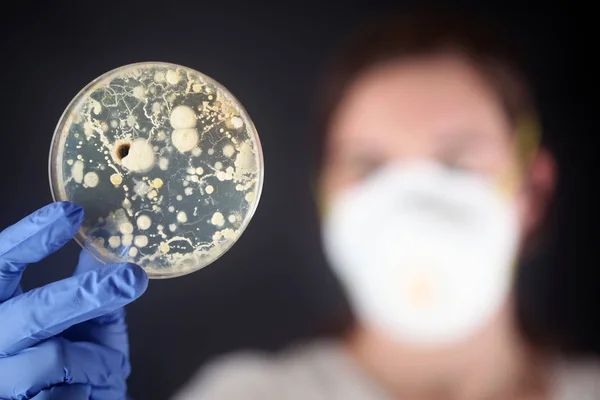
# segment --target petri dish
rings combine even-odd
[[[82,206],[85,213],[84,221],[75,238],[82,247],[104,263],[129,261],[141,265],[151,278],[169,278],[185,275],[209,265],[230,249],[246,228],[258,205],[263,183],[263,154],[255,126],[240,102],[223,86],[204,74],[183,66],[161,62],[144,62],[124,66],[105,73],[84,87],[73,99],[58,122],[50,148],[49,165],[50,185],[54,201],[70,201]]]

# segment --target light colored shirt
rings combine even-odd
[[[188,383],[172,400],[393,400],[368,377],[344,350],[340,343],[333,341],[319,341],[274,355],[258,353],[241,353],[225,356],[202,371]],[[578,363],[559,363],[553,369],[551,395],[550,400],[600,400],[600,363],[590,361]]]

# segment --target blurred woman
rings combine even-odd
[[[554,187],[556,171],[552,156],[539,145],[539,132],[531,87],[512,52],[487,30],[465,20],[431,16],[412,16],[380,24],[356,37],[335,60],[324,85],[318,178],[325,254],[346,291],[356,318],[349,332],[338,340],[317,341],[274,356],[252,353],[229,356],[204,369],[176,398],[180,400],[237,399],[259,400],[466,399],[600,399],[600,367],[591,361],[577,363],[563,361],[558,353],[525,336],[517,323],[512,285],[518,258],[532,249],[533,238],[543,224]]]

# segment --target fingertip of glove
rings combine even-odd
[[[131,263],[108,264],[103,267],[86,272],[78,277],[78,286],[85,288],[85,291],[91,293],[95,297],[106,299],[109,298],[119,307],[127,304],[141,296],[146,290],[148,283],[148,277],[144,270],[138,265]]]
[[[84,215],[84,209],[80,206],[76,204],[71,202],[62,201],[60,202],[56,202],[56,207],[62,210],[67,219],[69,219],[73,224],[78,226],[82,223]]]
[[[80,252],[77,266],[75,270],[74,275],[79,275],[83,273],[103,267],[105,264],[97,259],[86,249],[82,248]]]
[[[42,218],[42,219],[49,218],[55,219],[59,217],[63,216],[73,222],[80,222],[83,218],[84,211],[82,207],[74,203],[65,201],[59,201],[48,204],[29,215],[29,218],[37,219]]]
[[[147,274],[142,267],[136,264],[132,263],[123,263],[120,271],[122,280],[125,284],[134,289],[134,291],[132,294],[132,298],[134,299],[140,296],[144,293],[147,288],[149,279]]]
[[[81,225],[84,215],[83,208],[71,202],[55,202],[41,208],[0,232],[0,253],[6,259],[23,266],[29,263],[36,262],[62,247],[65,243],[72,239]]]
[[[59,202],[52,203],[42,208],[30,216],[37,220],[44,219],[44,217],[52,215],[55,221],[60,220],[62,217],[68,221],[68,225],[72,229],[72,237],[79,228],[84,219],[84,211],[82,207],[72,202],[61,201]]]

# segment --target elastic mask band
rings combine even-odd
[[[539,120],[534,116],[530,114],[519,119],[515,129],[514,152],[517,156],[517,161],[518,165],[503,174],[498,180],[498,188],[502,197],[508,199],[514,197],[522,185],[535,156],[540,147],[541,135],[541,130]]]

